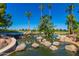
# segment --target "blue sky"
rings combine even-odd
[[[30,10],[32,12],[32,16],[30,20],[30,25],[31,29],[36,28],[38,27],[40,20],[40,12],[39,5],[41,4],[37,3],[8,3],[7,6],[6,13],[8,13],[12,14],[12,18],[13,24],[10,28],[11,29],[20,29],[24,28],[24,29],[28,28],[27,17],[25,16],[25,12]],[[63,3],[64,4],[60,3],[54,3],[56,4],[52,4],[52,14],[51,12],[52,16],[52,22],[54,23],[55,27],[56,28],[61,29],[59,28],[63,29],[67,29],[67,27],[65,23],[66,23],[66,19],[67,13],[65,12],[65,8],[66,9],[68,5],[69,5],[71,4]],[[79,5],[77,4],[75,4],[75,8],[74,12],[73,12],[78,22],[79,18],[79,14],[77,12],[79,9]],[[48,14],[47,4],[45,4],[45,11],[44,9],[43,14]]]

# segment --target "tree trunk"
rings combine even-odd
[[[49,9],[49,16],[51,16],[51,9]]]
[[[41,17],[42,19],[42,15],[43,11],[41,9]]]
[[[74,33],[72,24],[73,23],[69,22],[69,34],[73,34]]]
[[[28,18],[28,31],[30,31],[30,18]]]

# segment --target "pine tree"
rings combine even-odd
[[[44,32],[46,38],[47,38],[51,39],[54,32],[53,29],[54,26],[53,25],[51,22],[51,20],[52,18],[48,16],[50,15],[44,15],[46,16],[42,16],[41,21],[39,26],[39,30],[40,32]]]

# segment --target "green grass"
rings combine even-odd
[[[55,31],[56,34],[59,34],[64,35],[69,33],[66,31]]]
[[[0,32],[20,32],[17,30],[10,30],[4,29],[0,29]]]

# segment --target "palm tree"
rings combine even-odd
[[[43,15],[44,6],[41,2],[39,9],[40,7],[41,13],[41,19]]]
[[[28,20],[28,31],[30,31],[30,18],[32,15],[31,11],[29,11],[24,14],[27,16]]]
[[[52,4],[50,2],[48,5],[49,12],[49,16],[51,16],[51,14]]]
[[[74,33],[73,28],[74,30],[73,25],[74,17],[73,13],[74,5],[72,3],[71,6],[70,4],[66,10],[68,13],[67,19],[69,20],[67,20],[68,24],[67,22],[69,33],[72,34]]]

